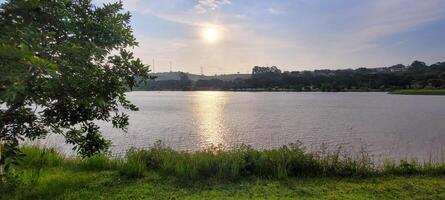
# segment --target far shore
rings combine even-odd
[[[136,91],[186,91],[215,91],[236,92],[327,92],[331,93],[338,92],[385,92],[384,90],[372,89],[358,89],[338,90],[333,90],[329,91],[317,89],[311,90],[300,90],[294,89],[274,88],[269,89],[265,88],[247,88],[245,89],[194,89],[188,90],[190,89],[180,90],[133,90]]]
[[[186,91],[184,92],[191,91],[213,91],[236,92],[312,92],[333,93],[337,93],[358,92],[387,92],[388,94],[401,95],[445,95],[445,89],[400,89],[388,91],[389,90],[371,89],[355,89],[333,90],[329,90],[329,91],[317,89],[311,90],[283,89],[285,88],[246,88],[244,89],[196,89],[188,90],[190,89],[180,90],[133,90],[136,91],[159,92],[164,91]]]
[[[445,89],[405,89],[403,90],[397,90],[389,92],[390,94],[405,95],[445,95]]]

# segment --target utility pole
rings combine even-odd
[[[153,56],[152,65],[153,73],[155,73],[155,61]]]
[[[169,64],[170,62],[170,72],[172,72],[172,62],[170,60]]]
[[[202,65],[200,69],[201,76],[204,76],[203,69]]]

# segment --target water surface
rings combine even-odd
[[[307,93],[285,92],[130,92],[127,97],[141,109],[137,112],[129,112],[131,118],[128,134],[104,124],[102,129],[107,138],[113,141],[112,153],[122,153],[131,147],[142,148],[150,146],[157,140],[161,140],[175,149],[192,151],[205,148],[212,144],[221,144],[230,147],[243,143],[258,148],[272,148],[301,140],[311,151],[323,147],[334,149],[340,146],[346,151],[357,152],[364,148],[378,159],[386,158],[395,159],[415,158],[420,160],[441,159],[445,141],[445,96],[418,96],[392,95],[384,93]]]

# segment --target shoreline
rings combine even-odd
[[[404,90],[397,90],[390,92],[389,93],[389,94],[402,95],[437,95],[435,96],[445,95],[445,89],[425,89],[421,90],[417,89],[406,89]]]
[[[395,95],[434,95],[436,96],[445,95],[445,89],[410,89],[394,90],[390,91],[386,90],[349,90],[333,91],[311,90],[306,91],[289,89],[243,89],[233,90],[235,89],[227,90],[214,90],[211,89],[207,90],[134,90],[130,92],[204,92],[202,91],[211,92],[278,92],[301,93],[385,93]]]
[[[340,93],[359,92],[364,92],[362,93],[369,92],[387,92],[389,91],[379,90],[357,90],[337,91],[328,91],[316,90],[306,91],[287,89],[270,89],[272,90],[266,89],[246,89],[242,90],[134,90],[132,91],[139,92],[162,92],[167,91],[186,92],[206,91],[231,92],[282,92],[309,93]]]

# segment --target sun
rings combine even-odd
[[[219,30],[215,27],[207,27],[202,30],[202,36],[205,41],[210,44],[215,43],[220,40],[221,35]]]

